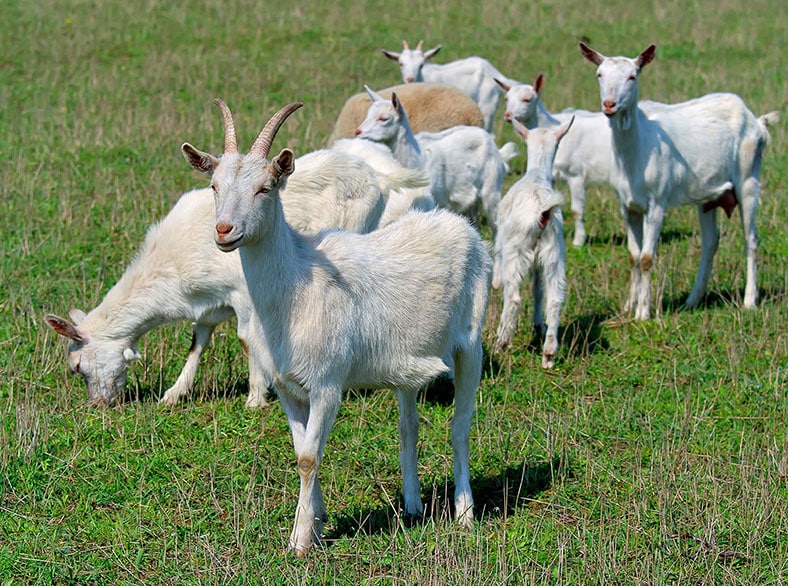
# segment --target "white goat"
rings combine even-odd
[[[511,187],[502,200],[499,212],[498,233],[495,242],[495,267],[492,285],[497,288],[503,284],[504,300],[495,348],[498,353],[510,345],[517,326],[518,316],[522,301],[520,291],[524,277],[532,272],[533,310],[533,325],[544,337],[541,366],[552,369],[558,345],[558,329],[560,313],[565,296],[566,274],[566,258],[561,207],[564,202],[563,195],[553,189],[553,163],[559,143],[566,134],[573,122],[572,118],[556,130],[539,128],[529,130],[515,119],[511,120],[515,129],[527,142],[527,173]]]
[[[478,208],[482,208],[489,225],[495,233],[503,180],[508,170],[506,157],[510,158],[516,154],[516,146],[510,142],[499,150],[491,134],[482,129],[474,127],[456,127],[436,133],[421,133],[414,135],[409,124],[407,112],[395,92],[388,101],[367,87],[368,92],[372,100],[367,116],[357,130],[357,137],[380,142],[387,145],[391,150],[396,160],[408,168],[425,169],[429,172],[431,194],[438,206],[466,215],[478,224]]]
[[[288,115],[302,105],[298,102],[282,108],[266,124],[247,155],[239,154],[231,114],[224,101],[216,100],[224,116],[225,150],[220,159],[184,143],[182,150],[193,167],[211,176],[211,185],[216,195],[215,243],[224,251],[239,249],[254,308],[249,329],[249,352],[264,372],[270,373],[291,428],[301,483],[295,521],[289,544],[300,555],[305,554],[320,534],[325,511],[318,475],[326,440],[339,409],[343,390],[350,388],[396,388],[400,411],[400,459],[403,476],[405,512],[418,516],[423,512],[417,470],[418,420],[416,394],[422,386],[440,374],[453,374],[456,410],[452,428],[456,518],[464,527],[473,525],[473,502],[469,479],[469,431],[482,364],[482,335],[492,261],[478,233],[463,219],[446,211],[412,212],[388,227],[363,235],[329,230],[310,237],[295,231],[286,223],[278,193],[293,170],[294,153],[286,148],[271,160],[266,159],[274,136]]]
[[[238,253],[227,255],[217,250],[212,235],[215,223],[215,210],[211,190],[203,189],[184,194],[164,219],[150,228],[139,251],[118,282],[90,314],[73,309],[69,314],[74,323],[53,315],[47,315],[44,321],[60,334],[72,340],[68,361],[72,372],[79,372],[86,381],[91,402],[110,403],[124,389],[129,362],[140,356],[136,348],[140,338],[157,326],[179,320],[194,321],[192,348],[180,376],[161,398],[163,404],[172,405],[191,391],[201,355],[209,345],[215,326],[238,314],[238,337],[245,343],[247,337],[244,331],[251,307]],[[293,175],[281,195],[287,218],[298,229],[308,232],[334,227],[355,231],[370,231],[378,226],[388,191],[423,184],[424,177],[410,170],[399,170],[383,176],[356,157],[346,153],[322,150],[298,158],[299,171]],[[269,382],[250,361],[249,397],[246,404],[250,407],[265,406]]]
[[[472,126],[483,127],[484,119],[477,103],[457,87],[431,83],[403,84],[379,90],[378,94],[388,97],[395,91],[410,113],[410,122],[414,132],[436,132],[455,126]],[[329,147],[338,139],[353,138],[358,125],[364,120],[370,104],[370,98],[366,92],[360,92],[348,98],[338,116],[328,143]]]
[[[403,49],[400,53],[382,49],[383,56],[398,62],[404,83],[425,82],[443,84],[459,88],[478,104],[484,118],[484,127],[488,132],[492,133],[501,91],[493,79],[505,80],[506,78],[487,60],[477,56],[457,60],[443,64],[426,63],[440,51],[441,45],[423,52],[421,40],[414,50],[409,49],[407,42],[403,40]]]
[[[627,238],[631,264],[630,288],[625,310],[635,312],[635,319],[649,319],[651,302],[650,276],[657,243],[667,207],[690,204],[696,205],[701,228],[701,260],[695,283],[686,303],[688,307],[697,306],[704,297],[719,239],[716,208],[721,206],[728,216],[739,203],[747,262],[747,275],[744,299],[744,308],[755,308],[758,296],[756,259],[757,239],[755,220],[761,188],[759,178],[763,151],[769,135],[762,121],[755,117],[738,95],[717,93],[674,105],[664,105],[652,113],[644,112],[638,105],[638,74],[655,57],[655,46],[651,45],[635,58],[619,57],[609,58],[581,43],[580,48],[586,59],[596,64],[603,112],[608,118],[612,134],[611,184],[618,193],[627,229]]]
[[[431,194],[429,183],[429,175],[423,170],[423,185],[418,187],[395,189],[389,190],[386,205],[378,224],[379,228],[384,227],[399,219],[403,214],[409,210],[429,211],[435,208],[436,204]],[[378,172],[385,175],[399,174],[404,168],[394,157],[391,150],[383,144],[360,138],[353,139],[338,139],[330,148],[357,156]],[[417,170],[408,170],[413,174]]]

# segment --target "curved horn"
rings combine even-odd
[[[286,119],[294,112],[298,109],[303,106],[303,102],[294,102],[283,107],[270,118],[257,138],[250,149],[249,154],[261,155],[263,158],[267,158],[271,145],[276,134]]]
[[[228,154],[234,154],[238,152],[236,134],[232,115],[227,105],[223,100],[216,98],[214,102],[220,109],[223,118],[225,137],[225,141],[224,152]]]

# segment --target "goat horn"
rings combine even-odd
[[[409,50],[409,48],[408,44],[406,40],[404,40],[402,41],[403,45],[403,49],[405,50]]]
[[[420,40],[416,48],[416,51],[418,51],[422,50],[423,42],[424,41]]]
[[[225,138],[225,143],[224,152],[228,154],[234,154],[238,152],[237,139],[232,115],[228,106],[223,100],[217,98],[213,101],[220,109],[223,118]]]
[[[261,155],[263,158],[267,158],[271,145],[276,134],[286,119],[294,112],[298,109],[303,106],[303,102],[294,102],[283,107],[270,118],[257,138],[250,149],[249,154]]]

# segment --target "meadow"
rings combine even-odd
[[[457,3],[448,0],[292,3],[204,0],[188,3],[93,0],[0,2],[0,189],[2,193],[0,288],[0,584],[643,584],[788,584],[788,238],[785,51],[788,9],[778,0],[668,0],[642,3],[620,0]],[[349,391],[328,443],[320,478],[329,514],[324,544],[304,560],[285,553],[299,481],[285,416],[277,403],[264,410],[244,409],[248,368],[232,322],[221,327],[202,364],[193,397],[170,409],[156,403],[182,367],[191,336],[188,323],[160,327],[141,341],[143,359],[131,368],[125,400],[107,408],[91,407],[81,378],[68,376],[64,341],[43,324],[44,314],[94,308],[122,273],[151,223],[164,216],[182,192],[208,184],[179,154],[184,141],[219,154],[223,140],[220,116],[210,100],[221,96],[233,109],[241,148],[246,150],[272,112],[297,99],[306,104],[280,131],[273,149],[289,145],[299,154],[324,147],[344,99],[368,85],[377,89],[400,83],[399,72],[379,49],[399,50],[402,40],[443,46],[436,63],[476,54],[487,58],[509,77],[529,82],[544,71],[547,108],[600,108],[594,69],[576,49],[581,38],[603,53],[633,56],[655,42],[658,57],[640,76],[641,98],[671,102],[723,90],[741,95],[755,114],[782,111],[764,159],[758,227],[760,306],[753,311],[742,310],[745,264],[739,215],[720,220],[721,239],[706,302],[691,312],[682,308],[699,264],[700,240],[695,210],[683,208],[668,211],[653,277],[654,319],[634,322],[621,313],[629,270],[619,206],[610,188],[589,189],[586,217],[589,245],[568,250],[568,294],[561,321],[561,342],[556,368],[545,372],[529,327],[529,293],[513,349],[502,356],[487,356],[471,437],[471,480],[476,502],[476,528],[467,532],[451,523],[451,389],[436,384],[421,399],[420,472],[427,515],[418,524],[401,518],[396,399],[392,392]],[[501,301],[496,291],[490,300],[484,348],[491,349]],[[495,129],[498,142],[518,139],[500,117]],[[526,162],[523,148],[506,185],[517,180]]]

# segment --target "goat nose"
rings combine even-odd
[[[614,100],[604,100],[602,104],[604,110],[607,111],[611,111],[615,110],[616,106],[616,101]]]
[[[219,222],[221,223],[217,223],[215,228],[217,235],[221,236],[225,236],[229,234],[233,230],[233,226],[224,222]]]
[[[411,76],[406,78],[406,83],[413,83],[414,81],[414,77]]]
[[[512,116],[511,112],[508,111],[504,113],[504,119],[507,121],[511,121],[512,117]]]
[[[354,135],[357,136],[361,134],[361,132],[360,128],[356,128],[354,132]]]

